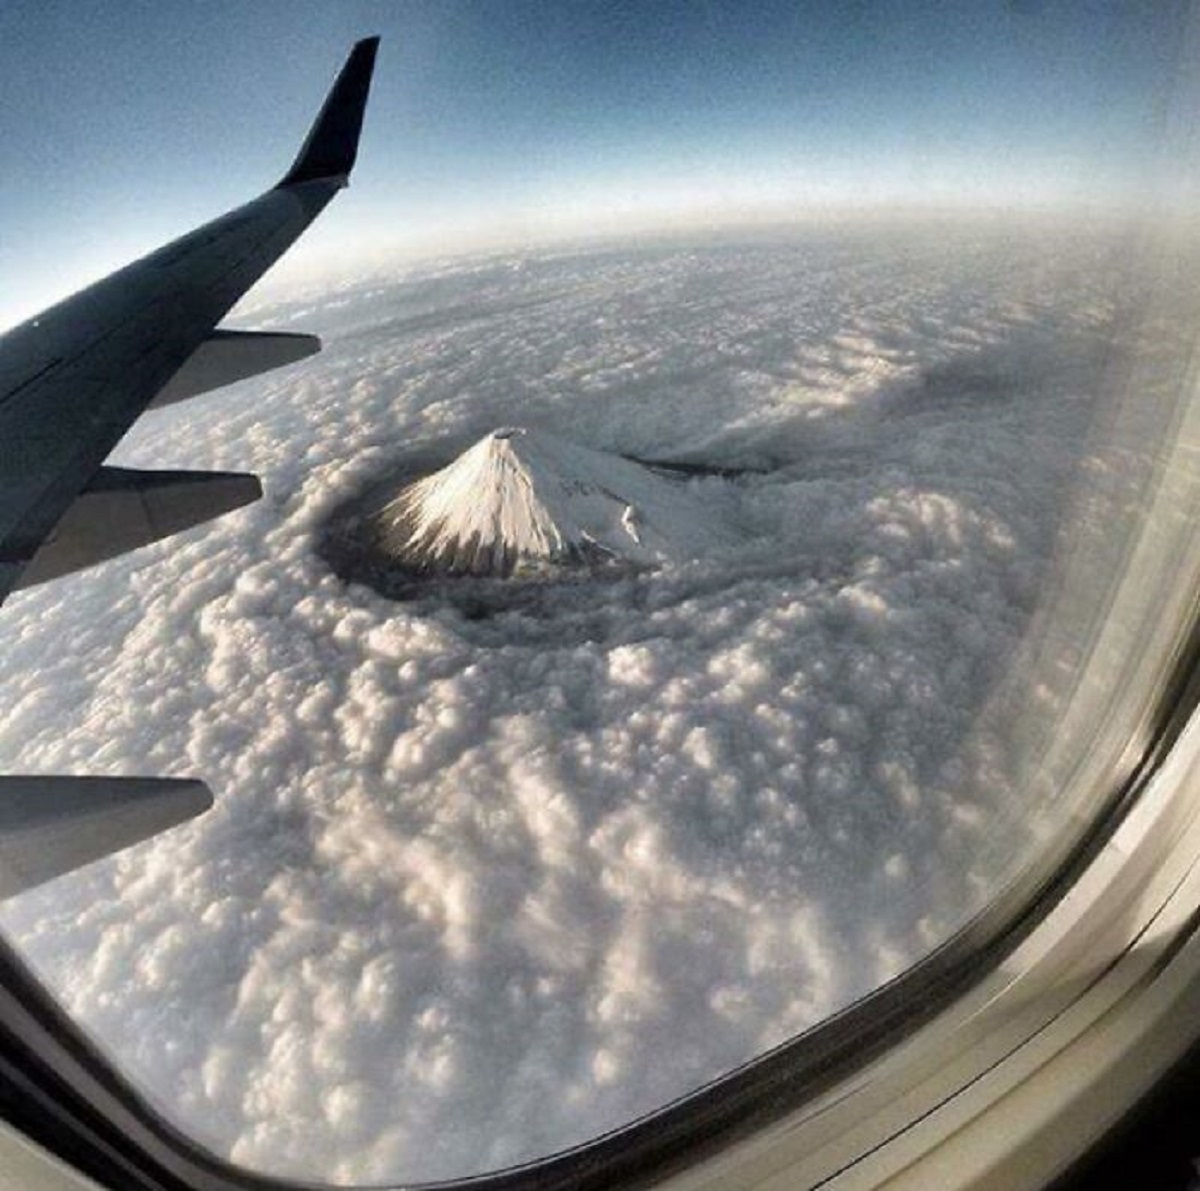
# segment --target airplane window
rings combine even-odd
[[[0,929],[38,978],[141,1094],[204,1148],[251,1171],[345,1185],[464,1178],[543,1159],[627,1125],[813,1031],[918,966],[1007,899],[1033,892],[1113,806],[1170,696],[1200,574],[1193,395],[1200,270],[1185,68],[1189,9],[982,3],[955,6],[669,5],[323,7],[314,30],[290,9],[234,11],[228,30],[188,13],[91,14],[65,33],[54,7],[17,5],[0,19],[0,127],[34,186],[78,190],[144,167],[146,202],[199,212],[213,173],[232,154],[230,206],[272,175],[270,132],[289,145],[278,94],[297,127],[335,52],[382,18],[383,46],[353,185],[281,269],[236,308],[231,327],[321,335],[320,355],[143,416],[111,457],[115,466],[254,472],[265,498],[197,529],[9,597],[0,611],[0,772],[198,777],[214,791],[214,807],[185,824],[0,903]],[[60,176],[21,125],[45,104],[55,145],[84,137],[79,93],[32,82],[53,46],[56,76],[78,69],[103,93],[129,77],[104,120],[116,141]],[[5,226],[51,227],[70,199],[36,208],[12,186],[0,191]],[[5,273],[38,284],[33,258],[3,246]],[[220,60],[225,95],[184,59]]]

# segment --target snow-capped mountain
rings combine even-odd
[[[377,516],[378,541],[388,559],[418,570],[481,575],[537,573],[560,566],[623,563],[647,565],[696,556],[723,538],[708,513],[692,503],[686,483],[668,478],[621,456],[585,448],[542,431],[505,427],[488,434],[444,468],[404,488]]]

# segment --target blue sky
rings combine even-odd
[[[1157,169],[1164,109],[1177,82],[1187,5],[1020,0],[903,5],[882,0],[830,3],[476,0],[258,0],[246,4],[213,0],[7,0],[0,19],[0,326],[268,186],[287,165],[348,45],[359,36],[380,32],[383,42],[353,198],[341,200],[297,252],[293,266],[438,253],[499,242],[693,219],[708,223],[853,207],[1122,205]]]

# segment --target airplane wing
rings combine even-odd
[[[103,501],[92,490],[105,459],[142,411],[310,354],[320,346],[313,337],[220,331],[217,322],[307,227],[346,182],[354,163],[378,41],[373,37],[356,43],[291,167],[280,182],[261,196],[163,247],[0,336],[0,602],[18,585],[34,557],[43,553],[29,579],[63,574],[164,534],[114,541],[112,508],[143,509],[145,488],[133,482],[123,488],[108,474],[99,479]],[[204,506],[204,485],[194,472],[189,485],[159,485],[157,500],[163,526],[177,523],[174,500],[186,491],[189,507],[182,521],[194,525]],[[234,490],[227,474],[212,478],[213,515],[228,510]],[[53,532],[75,504],[67,555],[56,542]],[[254,477],[240,477],[239,505],[261,494]],[[104,508],[104,516],[89,515],[89,509]]]
[[[141,413],[309,355],[321,346],[314,336],[221,330],[216,324],[273,262],[292,244],[345,184],[354,163],[379,38],[356,43],[290,169],[275,188],[100,281],[0,337],[0,603],[14,588],[51,579],[195,525],[262,495],[256,476],[231,473],[142,471],[104,466],[105,459]],[[202,782],[186,779],[54,776],[0,776],[0,900],[206,811],[213,799]]]

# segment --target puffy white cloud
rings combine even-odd
[[[145,418],[119,452],[126,465],[249,468],[264,476],[266,499],[207,528],[14,599],[5,608],[0,758],[6,769],[198,774],[216,791],[216,808],[194,823],[5,906],[2,923],[62,1000],[176,1120],[240,1163],[309,1177],[358,1182],[461,1175],[572,1145],[668,1100],[821,1020],[945,939],[1026,856],[1028,793],[1006,752],[1006,720],[980,714],[1033,610],[1108,343],[1116,245],[1005,231],[903,236],[848,229],[790,239],[476,262],[357,288],[324,305],[278,307],[271,321],[321,331],[326,352],[298,369]],[[626,454],[765,469],[727,484],[748,536],[707,558],[606,584],[546,586],[485,618],[434,593],[400,604],[335,578],[317,550],[324,525],[357,491],[439,448],[515,421]]]

